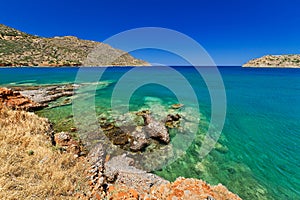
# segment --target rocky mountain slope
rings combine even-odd
[[[242,66],[244,67],[271,67],[290,68],[300,68],[300,55],[298,54],[299,55],[293,54],[295,55],[267,55],[260,58],[252,59]]]
[[[135,58],[123,51],[113,48],[106,44],[98,42],[78,39],[77,37],[71,36],[48,38],[40,37],[28,34],[9,27],[4,25],[0,24],[0,66],[149,66],[149,63]],[[91,54],[89,53],[95,54],[95,48],[96,50],[97,58],[95,59],[91,58],[87,59]],[[97,52],[101,52],[98,55]],[[92,60],[92,62],[88,61]]]

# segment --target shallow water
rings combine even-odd
[[[225,85],[227,98],[227,110],[224,128],[215,149],[201,160],[199,156],[199,149],[201,145],[201,140],[197,136],[184,155],[173,163],[154,172],[172,181],[179,176],[201,178],[212,184],[221,183],[245,199],[300,199],[300,110],[300,69],[256,69],[236,67],[219,67]],[[39,85],[73,83],[79,68],[0,68],[0,86]],[[158,105],[167,110],[174,103],[178,102],[175,95],[168,88],[155,84],[150,84],[137,89],[131,96],[129,109],[133,111]],[[103,75],[96,91],[95,104],[97,115],[108,114],[111,109],[111,97],[115,88],[121,77],[132,68],[109,68]],[[187,79],[196,92],[199,102],[199,108],[204,122],[200,124],[199,137],[207,130],[207,125],[210,120],[211,108],[210,96],[205,83],[195,69],[188,67],[176,67],[175,69]],[[72,105],[43,110],[37,113],[48,118],[54,123],[57,130],[68,130],[73,124]],[[152,68],[153,71],[151,75],[160,76],[179,88],[180,95],[185,95],[184,87],[178,84],[178,80],[161,68]],[[135,83],[136,79],[132,77],[128,80],[123,80],[122,84],[129,86]],[[115,99],[119,105],[126,104],[123,100]],[[97,73],[97,69],[89,69],[89,74]],[[193,104],[192,98],[190,104]]]

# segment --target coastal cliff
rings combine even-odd
[[[93,66],[149,66],[150,64],[144,61],[135,58],[123,51],[113,48],[106,44],[98,42],[86,40],[82,40],[74,36],[70,36],[47,38],[31,35],[17,30],[4,25],[0,24],[0,66],[88,66],[85,61],[90,52],[96,48],[101,48],[101,56],[97,61],[93,63]],[[116,60],[113,59],[118,56]],[[111,60],[114,60],[112,63]]]
[[[279,68],[300,68],[300,55],[298,54],[299,55],[293,54],[295,55],[290,54],[292,55],[267,55],[259,58],[253,59],[244,64],[243,67],[252,67]]]

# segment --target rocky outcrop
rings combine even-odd
[[[0,109],[4,106],[12,109],[19,110],[33,111],[41,109],[45,107],[46,105],[35,102],[24,96],[19,92],[18,91],[14,91],[10,89],[6,88],[0,88]]]
[[[85,61],[90,53],[96,48],[101,49],[101,57],[94,62],[90,64],[92,66],[149,66],[149,63],[135,58],[123,51],[115,49],[108,45],[98,42],[85,40],[81,40],[76,37],[72,36],[45,38],[31,35],[0,24],[0,66],[84,66],[88,65]]]
[[[130,146],[130,150],[134,152],[138,151],[142,151],[150,144],[150,140],[149,140],[143,127],[137,127],[134,131],[130,133],[131,136],[133,141],[132,142]]]
[[[141,111],[136,114],[142,116],[144,120],[145,130],[146,131],[150,138],[155,138],[167,144],[170,142],[170,137],[167,128],[166,128],[164,123],[161,122],[156,120],[151,116],[150,111]]]
[[[154,118],[149,110],[142,110],[134,114],[144,119],[135,128],[134,126],[116,127],[115,122],[108,123],[106,119],[101,118],[102,123],[101,128],[108,137],[113,136],[109,139],[112,143],[102,140],[93,147],[88,156],[91,166],[89,173],[91,187],[93,196],[97,199],[130,199],[134,200],[143,199],[179,199],[188,200],[192,199],[219,200],[227,199],[236,200],[241,200],[238,196],[230,192],[227,188],[220,184],[216,186],[212,186],[201,180],[193,179],[178,178],[175,182],[170,182],[154,174],[149,173],[147,160],[153,163],[160,164],[154,159],[165,160],[164,156],[171,150],[164,152],[164,148],[160,151],[156,148],[157,153],[153,150],[152,155],[147,154],[147,149],[144,151],[143,149],[158,142],[168,149],[172,145],[167,145],[170,141],[170,137],[167,128],[178,128],[182,116],[176,113],[168,114],[164,120],[159,121]],[[120,154],[114,152],[114,147],[109,146],[113,144],[121,147],[125,150]],[[119,141],[123,141],[122,144],[116,144],[115,140]],[[128,121],[123,116],[119,118]],[[129,149],[124,147],[129,145]]]
[[[134,200],[143,199],[181,199],[186,200],[195,199],[224,200],[222,199],[241,200],[238,196],[230,192],[227,188],[220,184],[216,186],[211,186],[202,180],[179,178],[174,182],[167,181],[156,175],[146,172],[135,167],[135,160],[124,154],[120,156],[115,156],[111,158],[106,154],[105,149],[101,143],[92,150],[88,157],[91,164],[90,177],[90,183],[93,196],[97,199],[130,199]]]
[[[120,147],[125,150],[129,150],[133,152],[138,152],[138,151],[142,152],[148,146],[153,143],[161,143],[161,145],[166,145],[170,142],[170,138],[169,133],[167,127],[173,125],[173,121],[175,118],[177,125],[180,119],[179,115],[171,115],[167,117],[168,124],[157,120],[152,117],[149,110],[143,110],[136,113],[139,118],[143,118],[143,123],[138,125],[126,125],[126,122],[122,124],[116,125],[116,122],[108,122],[106,118],[102,118],[100,121],[100,127],[111,143]]]
[[[70,133],[66,132],[59,132],[61,133],[56,133],[54,136],[54,144],[60,151],[64,152],[68,152],[74,154],[75,157],[77,157],[85,154],[85,152],[81,143],[81,141],[78,141],[73,138]]]
[[[67,85],[57,85],[41,87],[39,86],[23,87],[19,88],[13,87],[14,90],[19,90],[22,95],[30,99],[35,102],[42,104],[46,104],[50,102],[54,101],[62,97],[68,97],[73,96],[74,92],[74,89],[78,88],[80,86],[76,85],[71,84]],[[69,103],[71,103],[66,101],[64,102],[65,104]]]
[[[239,196],[231,192],[224,186],[220,184],[216,186],[212,186],[208,184],[204,181],[195,179],[178,177],[175,182],[169,182],[164,184],[154,185],[148,191],[142,192],[124,184],[116,184],[108,188],[107,197],[110,199],[134,199],[132,200],[145,199],[149,200],[152,199],[174,199],[189,200],[193,199],[206,200],[242,200]]]
[[[0,88],[0,105],[9,107],[13,109],[23,110],[30,111],[35,111],[49,106],[49,103],[56,102],[53,105],[52,103],[50,108],[60,106],[67,105],[72,103],[72,98],[70,97],[74,95],[74,90],[80,86],[78,85],[68,84],[70,85],[64,85],[42,86],[18,87],[4,88]],[[63,101],[57,102],[54,101],[64,97]]]
[[[252,59],[242,66],[244,67],[253,67],[280,68],[300,68],[300,55],[267,55],[260,58]]]

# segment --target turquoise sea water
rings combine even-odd
[[[221,136],[215,149],[210,152],[204,159],[200,159],[197,153],[200,144],[194,141],[184,156],[168,166],[154,172],[172,181],[179,176],[201,178],[212,184],[222,183],[232,191],[238,194],[244,199],[300,199],[300,97],[300,69],[263,69],[232,67],[219,67],[225,86],[227,98],[227,109],[225,125]],[[0,86],[20,86],[74,83],[78,68],[0,68]],[[134,111],[149,105],[158,104],[167,108],[178,100],[170,90],[156,84],[149,84],[135,91],[130,100],[130,109]],[[122,76],[133,68],[109,68],[103,75],[96,93],[96,109],[99,114],[109,110],[111,96],[116,84]],[[206,85],[196,70],[191,67],[175,67],[175,69],[189,81],[197,95],[201,112],[209,123],[211,111],[211,101]],[[48,118],[55,123],[55,128],[68,130],[72,123],[72,108],[70,105],[41,111],[37,113]],[[154,74],[169,80],[172,84],[177,85],[176,77],[172,76],[162,68],[152,68]],[[88,72],[93,73],[100,69],[90,68]],[[134,77],[129,80],[123,84],[130,84],[134,81]],[[208,128],[203,125],[202,129]],[[176,86],[180,89],[181,85]]]

